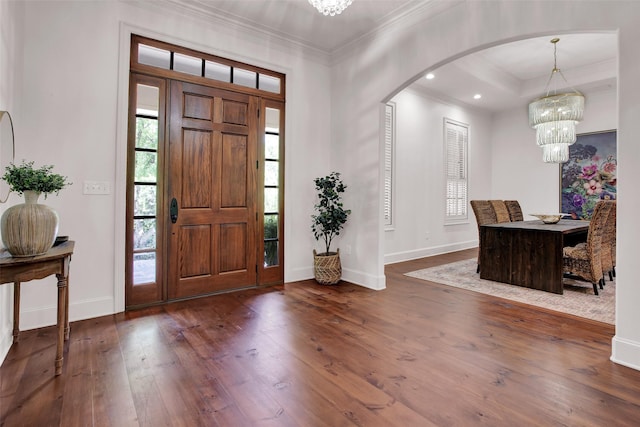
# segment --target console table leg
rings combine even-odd
[[[13,328],[13,343],[17,343],[19,340],[20,329],[19,328],[19,318],[20,318],[19,314],[20,310],[20,282],[14,282],[14,305]]]
[[[64,340],[67,341],[69,340],[70,331],[69,322],[69,278],[67,275],[66,280],[65,300],[64,309]]]
[[[63,350],[65,334],[65,311],[67,287],[67,278],[62,275],[57,275],[58,281],[58,301],[57,324],[57,349],[55,363],[55,376],[62,374],[63,358]]]

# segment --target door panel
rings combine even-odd
[[[213,99],[208,97],[203,97],[192,94],[184,94],[184,107],[183,118],[190,118],[206,120],[211,120],[213,108]]]
[[[244,255],[248,249],[245,245],[247,240],[247,228],[245,224],[225,224],[220,227],[220,247],[221,251],[220,264],[220,273],[228,273],[240,271],[247,269],[246,257]]]
[[[237,124],[245,126],[247,125],[247,105],[245,104],[228,100],[222,100],[223,110],[223,115],[222,122],[229,124]]]
[[[255,97],[172,80],[170,100],[170,130],[168,172],[169,177],[167,199],[177,198],[180,212],[176,223],[168,225],[168,293],[170,299],[182,298],[256,285],[256,205],[257,101]]]
[[[248,155],[246,138],[238,135],[224,135],[222,143],[222,162],[221,191],[221,207],[226,208],[241,207],[246,206],[247,200],[247,189],[248,185],[247,178],[247,164],[245,160]]]
[[[182,160],[184,165],[188,165],[182,171],[182,208],[210,208],[212,205],[211,193],[212,195],[212,181],[202,177],[211,177],[213,172],[212,158],[213,156],[212,149],[211,132],[206,132],[194,130],[184,130],[183,135]]]
[[[211,255],[211,242],[212,234],[210,225],[198,225],[196,226],[186,226],[181,229],[180,239],[181,253],[186,254],[201,253],[203,256],[191,256],[185,257],[180,260],[180,277],[186,278],[200,276],[208,276],[212,274]]]

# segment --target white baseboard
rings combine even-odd
[[[305,267],[291,270],[285,273],[285,283],[295,282],[300,281],[311,279],[314,277],[313,266]]]
[[[408,261],[421,258],[437,255],[473,248],[478,246],[478,241],[477,240],[437,246],[408,251],[394,253],[385,255],[384,260],[385,265],[399,262]]]
[[[386,289],[386,280],[385,276],[379,277],[367,274],[363,272],[346,268],[343,267],[342,279],[351,283],[371,289],[378,290]],[[286,283],[312,279],[314,278],[313,266],[309,267],[301,268],[289,272],[289,274],[284,278]]]
[[[69,321],[84,320],[114,313],[114,302],[112,297],[107,297],[103,298],[93,299],[70,303],[69,312]],[[57,305],[54,305],[23,309],[20,313],[20,331],[33,329],[55,325],[57,321]]]
[[[377,290],[381,290],[386,288],[386,278],[384,275],[380,276],[376,276],[364,273],[360,271],[343,268],[342,279],[351,283],[359,285],[370,289]]]
[[[384,265],[388,264],[416,259],[473,248],[478,246],[478,240],[469,241],[426,248],[384,255]],[[353,270],[343,267],[343,280],[371,289],[378,290],[386,289],[386,278],[384,275],[380,276],[371,275],[361,271]],[[292,282],[306,280],[314,278],[313,266],[290,270],[285,278],[285,282]]]
[[[640,342],[637,342],[621,338],[616,335],[612,340],[612,354],[610,358],[611,361],[636,370],[640,370]]]
[[[6,357],[12,345],[13,341],[13,336],[12,325],[8,325],[8,327],[3,328],[0,332],[0,364],[2,364]]]

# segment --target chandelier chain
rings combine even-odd
[[[555,38],[550,41],[554,46],[554,63],[553,68],[550,74],[545,86],[545,90],[546,96],[550,95],[552,89],[555,96],[557,93],[557,85],[552,88],[551,84],[552,80],[556,73],[560,75],[566,86],[570,88],[575,94],[580,94],[580,92],[570,85],[563,73],[557,66],[557,44],[560,40],[559,38]]]

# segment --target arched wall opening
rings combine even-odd
[[[640,28],[636,24],[640,11],[640,3],[596,1],[592,2],[496,2],[461,2],[435,16],[410,16],[414,21],[377,34],[367,44],[335,64],[331,69],[332,87],[331,112],[332,123],[331,164],[334,169],[344,170],[343,178],[351,185],[351,193],[345,202],[359,207],[353,214],[343,241],[351,245],[353,254],[344,261],[343,278],[374,289],[384,289],[384,238],[381,185],[383,177],[380,165],[381,152],[380,129],[383,121],[381,101],[388,99],[408,82],[432,66],[477,49],[528,36],[574,32],[617,31],[619,42],[617,108],[618,112],[617,129],[619,166],[618,185],[618,226],[626,231],[618,236],[618,265],[633,265],[633,248],[640,237],[640,229],[636,231],[632,221],[640,207],[640,200],[634,197],[632,170],[640,166],[640,145],[634,143],[640,133],[640,103],[640,81],[636,78],[640,65],[640,54],[635,47],[640,36]],[[640,316],[633,302],[640,300],[640,289],[623,285],[634,281],[631,270],[617,269],[616,334],[613,340],[612,360],[640,370]],[[557,185],[558,169],[551,168],[545,178]],[[531,161],[540,162],[535,154]],[[557,204],[553,196],[550,203]]]
[[[455,224],[447,224],[445,217],[445,174],[443,124],[445,118],[469,125],[469,199],[498,199],[519,200],[525,212],[559,212],[559,179],[559,166],[542,163],[541,152],[535,142],[535,133],[527,123],[528,103],[546,92],[553,61],[553,49],[549,41],[558,33],[542,36],[524,37],[488,47],[482,46],[425,69],[415,81],[406,83],[387,100],[395,111],[393,163],[391,225],[383,224],[385,264],[419,258],[477,246],[478,235],[474,214],[468,208],[467,219]],[[560,34],[561,41],[568,45],[557,55],[570,88],[558,87],[560,77],[556,76],[552,88],[562,91],[576,89],[584,93],[587,99],[585,118],[577,127],[578,134],[614,130],[617,125],[617,36],[615,32]],[[386,152],[383,147],[380,167],[386,175],[379,190],[382,194],[388,185]],[[385,122],[381,130],[381,144],[387,144]],[[473,100],[474,93],[482,93],[482,99]],[[431,72],[435,77],[429,81],[423,78]],[[527,55],[526,60],[516,58]],[[383,206],[389,205],[385,198]]]

